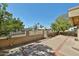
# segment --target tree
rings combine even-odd
[[[63,31],[64,31],[70,28],[72,25],[69,21],[67,14],[63,14],[65,15],[62,15],[58,17],[57,18],[55,22],[53,23],[52,23],[51,27],[53,31],[58,31],[56,32]]]
[[[11,33],[9,32],[13,32],[19,30],[17,31],[22,31],[20,30],[24,29],[24,27],[23,22],[19,19],[21,18],[14,18],[12,14],[10,12],[6,11],[6,10],[8,6],[8,4],[3,3],[1,4],[0,5],[0,36],[3,35],[7,35]]]
[[[0,6],[0,35],[3,31],[4,33],[6,29],[5,30],[6,26],[5,22],[6,22],[5,16],[7,5],[7,4],[2,3],[1,5],[0,3],[1,8]]]
[[[41,25],[40,24],[40,28],[43,28],[45,26]]]
[[[22,31],[20,30],[24,29],[23,21],[22,23],[21,21],[18,17],[17,20],[15,17],[13,21],[14,27],[14,31]],[[16,24],[16,25],[15,26],[15,24]]]

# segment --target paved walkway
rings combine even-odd
[[[75,37],[69,36],[57,35],[59,36],[54,37],[50,39],[42,40],[41,43],[50,47],[56,51],[60,53],[60,55],[71,56],[79,56],[79,51],[76,50],[72,48],[75,44],[75,39],[74,41]]]

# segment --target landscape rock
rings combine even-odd
[[[8,56],[51,56],[53,55],[49,52],[52,51],[52,48],[49,47],[41,44],[35,43],[31,44],[30,44],[26,46],[21,47],[13,53],[8,54]]]

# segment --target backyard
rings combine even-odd
[[[0,56],[79,56],[79,42],[78,44],[79,40],[79,19],[78,15],[79,11],[78,12],[79,8],[79,7],[71,8],[72,5],[72,7],[76,5],[77,4],[13,4],[1,3],[0,6]],[[20,7],[15,7],[15,5],[18,6],[22,6]],[[63,7],[62,8],[58,8],[61,7],[61,6],[63,5]],[[57,7],[58,9],[58,10],[54,8]],[[23,9],[21,10],[17,11],[19,10],[17,9]],[[52,6],[54,6],[55,7],[50,7]],[[63,12],[67,11],[66,12],[66,13]],[[49,7],[47,7],[48,5]],[[23,7],[24,6],[26,7]],[[65,9],[66,8],[68,9]],[[56,12],[58,13],[55,13]]]

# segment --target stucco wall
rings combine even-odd
[[[10,48],[10,47],[23,44],[26,43],[26,44],[30,42],[37,41],[35,40],[40,40],[44,38],[45,37],[41,34],[42,35],[36,35],[28,37],[25,36],[23,37],[12,38],[7,40],[8,39],[4,39],[0,40],[0,49]]]
[[[72,17],[79,16],[79,8],[71,10],[68,12],[69,17]]]

